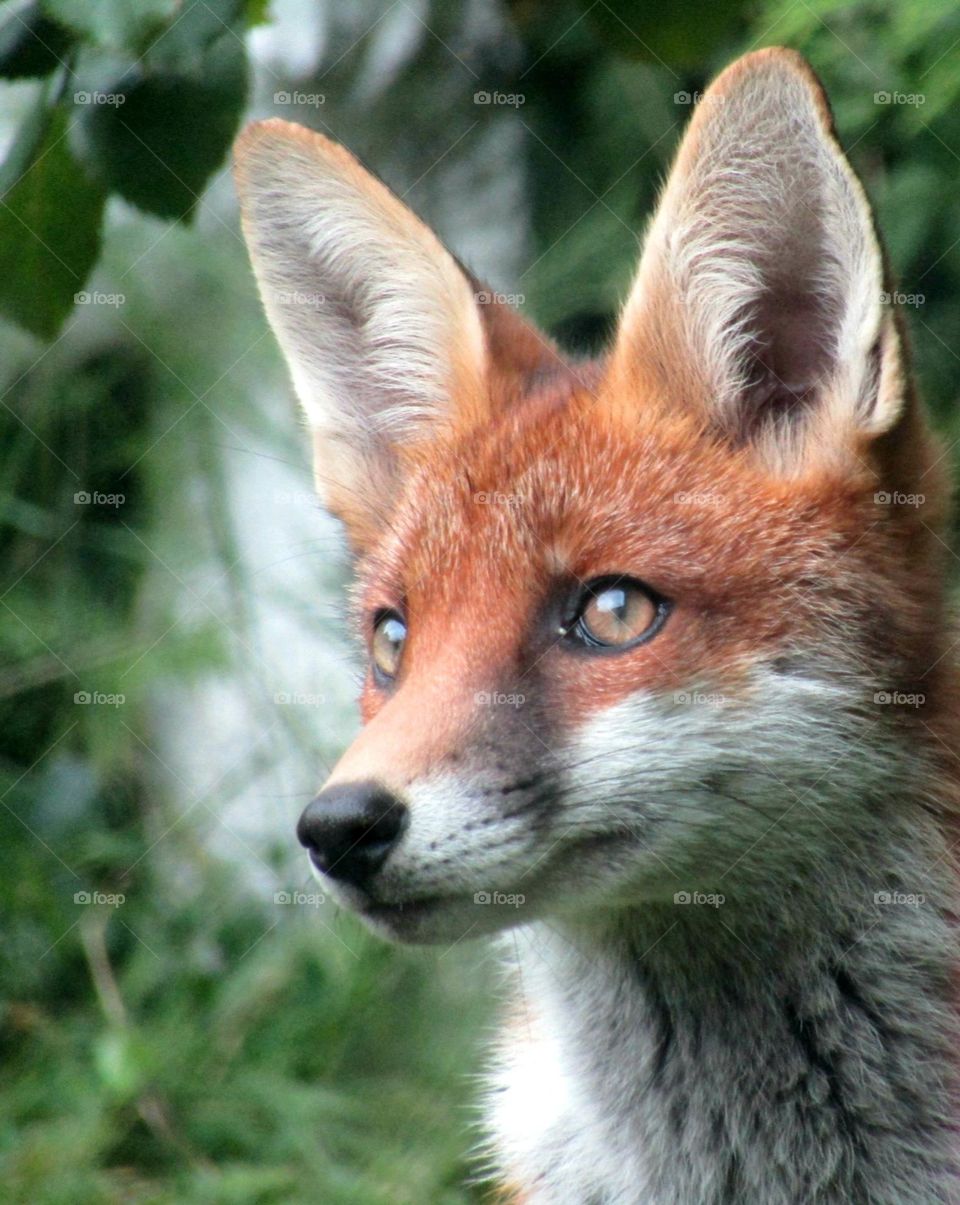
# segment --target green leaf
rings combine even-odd
[[[194,73],[207,69],[205,60],[208,48],[227,33],[240,48],[245,25],[244,0],[185,0],[182,13],[170,26],[168,32],[154,44],[147,59],[148,67],[154,69]]]
[[[41,77],[48,74],[62,64],[73,41],[73,34],[43,14],[39,0],[30,0],[26,3],[17,1],[5,6],[0,14],[0,77],[9,78]]]
[[[0,198],[0,312],[41,338],[53,338],[70,309],[99,253],[101,219],[105,196],[100,186],[90,180],[71,154],[66,136],[66,113],[53,111],[47,131],[21,177]]]
[[[90,42],[107,47],[137,51],[146,49],[144,42],[161,34],[162,27],[175,19],[182,6],[176,0],[42,0],[42,7],[46,15]]]
[[[119,103],[88,106],[80,124],[80,139],[85,156],[104,185],[147,212],[166,218],[185,218],[199,198],[207,181],[225,157],[241,118],[246,92],[246,61],[243,43],[229,30],[211,43],[203,59],[203,70],[193,73],[139,69],[104,92],[119,99]]]
[[[602,39],[619,53],[643,61],[683,68],[695,67],[707,59],[716,48],[745,25],[743,6],[738,0],[688,0],[683,4],[669,5],[646,0],[614,0],[592,5],[588,0],[580,0],[580,5]]]

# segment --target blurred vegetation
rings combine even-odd
[[[662,6],[649,0],[317,5],[291,0],[12,0],[0,5],[0,317],[0,399],[3,580],[0,584],[0,900],[6,925],[0,953],[0,1178],[3,1200],[38,1202],[463,1202],[485,1198],[467,1179],[473,1068],[498,991],[490,955],[477,948],[424,953],[384,947],[326,906],[289,906],[277,892],[312,891],[293,845],[292,823],[348,729],[350,675],[341,619],[343,567],[323,526],[293,546],[276,530],[253,538],[256,493],[275,464],[307,490],[306,451],[246,266],[224,159],[244,112],[275,113],[333,133],[379,171],[494,287],[523,295],[526,310],[574,349],[601,344],[631,274],[639,235],[695,95],[728,60],[757,45],[785,43],[805,52],[828,85],[842,139],[874,200],[909,317],[922,387],[945,433],[960,440],[954,332],[960,328],[960,9],[944,0],[766,0]],[[262,600],[294,617],[308,635],[283,651],[292,664],[333,649],[314,681],[325,708],[277,707],[278,668],[264,650]],[[259,806],[260,830],[238,833],[235,822]]]

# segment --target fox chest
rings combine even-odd
[[[648,1180],[641,1155],[634,1147],[627,1158],[610,1143],[609,1126],[616,1121],[587,1091],[559,1037],[548,1026],[525,1015],[513,1024],[499,1045],[494,1066],[487,1079],[486,1127],[500,1181],[511,1205],[603,1205],[652,1200],[645,1186]]]

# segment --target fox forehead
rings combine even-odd
[[[440,605],[482,584],[502,586],[566,574],[582,581],[607,573],[634,575],[660,591],[690,591],[711,608],[810,574],[876,519],[866,475],[782,482],[755,468],[748,454],[734,454],[682,416],[642,418],[626,423],[590,394],[575,394],[558,406],[524,406],[481,426],[408,449],[399,497],[382,525],[380,539],[358,566],[362,594],[384,591],[409,604],[430,597]]]

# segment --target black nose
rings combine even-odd
[[[403,803],[379,784],[372,782],[356,782],[334,786],[320,793],[305,809],[298,823],[297,834],[300,843],[309,850],[314,863],[323,873],[356,887],[363,887],[380,868],[398,841],[407,822],[407,810]]]

